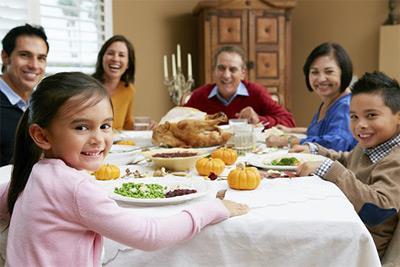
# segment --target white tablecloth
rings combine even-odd
[[[371,236],[366,228],[343,193],[333,184],[316,177],[303,177],[291,179],[285,178],[269,180],[265,179],[256,191],[236,191],[228,189],[225,198],[249,204],[251,211],[246,215],[232,218],[215,225],[208,226],[191,240],[172,247],[153,252],[147,252],[131,248],[105,238],[105,254],[103,260],[103,266],[283,266],[358,266],[362,267],[375,266],[380,266],[379,258]],[[165,216],[179,212],[185,206],[205,198],[213,198],[218,190],[227,188],[226,180],[209,182],[212,187],[211,192],[202,198],[178,205],[157,207],[143,207],[127,206],[143,216]],[[7,182],[10,176],[11,166],[0,167],[0,183]]]
[[[322,180],[316,177],[306,177],[294,179],[286,179],[264,180],[258,190],[254,191],[235,192],[227,191],[225,198],[246,202],[252,207],[249,213],[243,216],[231,218],[219,224],[206,227],[201,233],[188,242],[154,252],[146,252],[128,247],[110,240],[105,239],[106,254],[103,262],[105,266],[264,266],[366,266],[380,266],[379,258],[371,236],[342,192],[333,184]],[[163,216],[177,212],[190,202],[176,206],[139,208],[131,207],[146,216]],[[226,187],[225,181],[211,182],[216,189]],[[245,199],[253,194],[261,194],[254,198]],[[265,193],[264,202],[260,196]]]

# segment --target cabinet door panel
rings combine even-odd
[[[271,78],[275,79],[278,78],[278,52],[276,51],[274,52],[257,52],[256,61],[256,79],[266,79]]]
[[[267,89],[270,94],[277,94],[278,92],[278,87],[274,86],[272,86],[264,85]]]
[[[218,22],[218,31],[219,43],[239,43],[239,45],[242,41],[242,32],[241,21],[241,17],[232,18],[228,18],[224,17],[226,18],[219,18]]]
[[[256,43],[274,43],[274,44],[278,43],[278,22],[276,18],[270,17],[265,18],[263,17],[257,17],[256,20]]]

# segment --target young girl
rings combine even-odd
[[[219,222],[231,216],[247,213],[247,206],[231,202],[216,200],[196,204],[176,215],[164,218],[143,218],[126,209],[121,208],[93,183],[93,179],[87,171],[94,171],[100,167],[112,144],[112,134],[113,114],[111,102],[105,89],[93,78],[81,73],[59,73],[44,79],[32,94],[29,107],[22,117],[16,136],[14,167],[10,184],[0,187],[0,220],[10,219],[7,248],[7,265],[15,266],[99,266],[102,247],[102,235],[130,246],[145,250],[153,250],[175,244],[180,241],[190,239],[206,225]]]

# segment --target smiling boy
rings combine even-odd
[[[382,257],[392,237],[398,221],[398,213],[400,206],[400,88],[398,82],[379,72],[367,73],[358,81],[354,85],[352,89],[352,97],[350,107],[350,125],[353,134],[359,144],[350,152],[336,152],[315,144],[309,144],[311,152],[320,154],[329,158],[321,163],[305,163],[298,167],[298,173],[302,176],[313,173],[336,184],[344,193],[351,202],[372,235],[380,257]]]

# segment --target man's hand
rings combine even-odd
[[[254,110],[252,107],[249,106],[243,109],[238,113],[236,115],[238,118],[247,119],[249,123],[254,124],[256,124],[260,122],[258,115]]]

